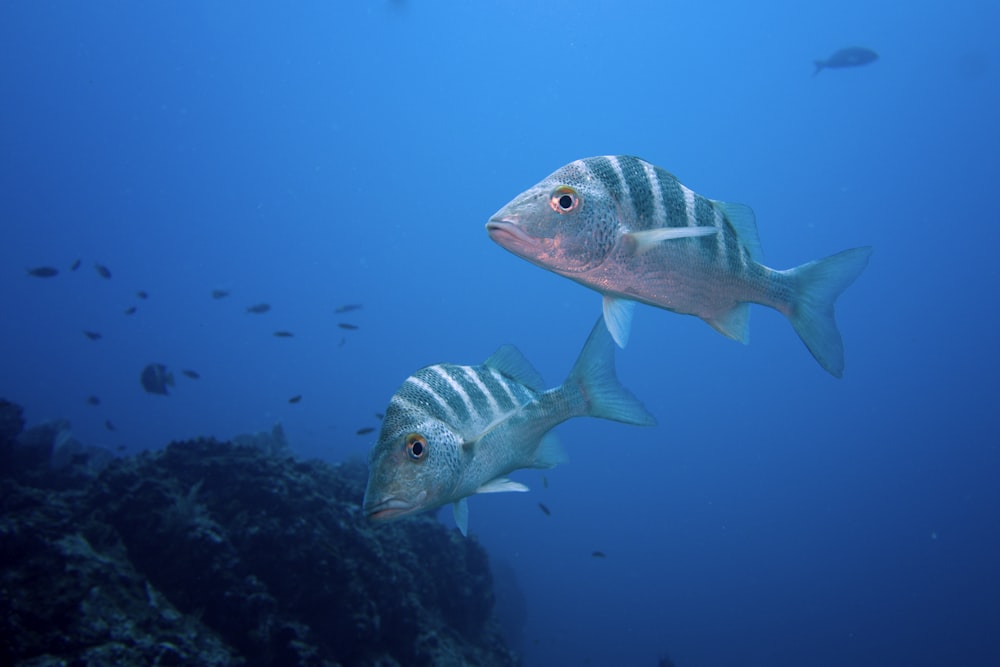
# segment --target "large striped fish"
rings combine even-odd
[[[701,318],[725,336],[748,343],[749,303],[763,304],[784,313],[819,364],[832,375],[841,377],[844,365],[843,343],[834,318],[834,301],[866,267],[871,247],[856,248],[788,270],[773,270],[760,263],[760,247],[753,212],[746,206],[708,199],[691,191],[665,170],[631,156],[604,156],[579,160],[566,165],[507,204],[485,225],[491,238],[507,250],[539,266],[572,279],[603,294],[604,317],[616,342],[623,347],[627,343],[635,301]]]
[[[392,519],[454,503],[455,524],[466,534],[468,515],[466,497],[479,493],[529,490],[505,476],[520,468],[550,468],[565,459],[553,437],[546,435],[554,426],[572,417],[591,416],[640,425],[654,425],[655,419],[616,378],[614,366],[614,344],[602,320],[598,320],[565,383],[544,391],[539,375],[513,345],[502,346],[480,366],[462,366],[444,363],[425,367],[408,378],[393,396],[385,413],[379,438],[370,455],[370,473],[362,507],[367,516],[376,520]]]

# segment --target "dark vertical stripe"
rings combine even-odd
[[[445,369],[451,378],[457,382],[464,390],[470,402],[480,415],[492,420],[493,416],[490,403],[477,384],[470,379],[466,372],[465,367],[449,365]]]
[[[686,209],[683,192],[677,179],[668,172],[656,166],[655,170],[667,219],[655,227],[687,227]]]
[[[441,396],[439,390],[434,388],[433,384],[434,380],[441,381],[427,369],[421,369],[401,387],[398,393],[400,397],[413,404],[422,407],[429,416],[441,420],[450,420],[452,416],[445,398]],[[413,377],[431,386],[433,392],[429,392],[411,381]],[[388,422],[390,417],[387,413],[386,419]]]
[[[461,423],[467,423],[471,416],[462,397],[439,375],[434,370],[426,369],[417,375],[431,387],[435,394],[450,408]],[[440,364],[438,368],[451,377],[450,368],[451,364]]]
[[[511,397],[501,384],[502,378],[491,369],[480,366],[474,368],[478,378],[484,385],[497,404],[502,410],[507,411],[511,410],[514,406]]]
[[[712,203],[707,199],[699,195],[695,194],[694,203],[695,201],[694,209],[696,226],[716,227],[715,215]],[[725,234],[724,228],[717,234],[701,237],[697,239],[706,258],[714,262],[722,260],[718,256],[720,245],[719,234]]]
[[[602,156],[586,159],[584,162],[592,174],[598,179],[611,195],[617,204],[621,205],[624,198],[624,194],[623,184],[618,174],[608,159]]]
[[[643,230],[654,228],[653,220],[655,211],[653,190],[647,173],[642,162],[637,158],[630,156],[619,156],[618,161],[630,194],[635,215],[635,228]]]

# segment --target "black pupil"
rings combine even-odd
[[[563,210],[567,210],[571,208],[573,204],[573,198],[568,194],[564,194],[558,198],[558,203]]]
[[[420,457],[423,452],[423,446],[419,440],[413,440],[411,447],[411,451],[415,457]]]

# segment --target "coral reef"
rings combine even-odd
[[[492,582],[486,555],[481,547],[427,517],[381,525],[368,524],[359,509],[367,474],[364,463],[350,462],[336,466],[290,457],[280,429],[230,443],[204,439],[169,444],[163,451],[113,460],[88,478],[79,473],[69,476],[48,464],[47,475],[61,475],[61,484],[33,485],[42,473],[27,477],[6,466],[0,480],[0,558],[5,565],[0,576],[0,664],[41,665],[357,665],[514,665],[518,662],[501,637],[493,612]],[[8,456],[23,424],[9,403],[0,403],[0,456]],[[70,467],[87,470],[85,457],[70,462]],[[36,471],[46,467],[33,458],[24,463]]]

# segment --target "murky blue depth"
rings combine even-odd
[[[749,347],[726,339],[695,318],[638,306],[628,347],[617,352],[618,375],[660,422],[644,429],[598,420],[574,420],[556,429],[571,461],[550,471],[514,474],[531,492],[472,496],[470,529],[501,568],[515,573],[528,609],[519,646],[525,665],[654,665],[667,654],[677,666],[987,665],[1000,663],[1000,438],[996,433],[998,184],[1000,167],[1000,65],[995,4],[974,0],[879,6],[856,0],[838,3],[523,2],[465,3],[369,1],[283,5],[20,2],[0,6],[0,396],[24,405],[29,423],[66,416],[79,440],[133,453],[181,438],[267,430],[280,419],[297,454],[336,461],[368,455],[389,398],[408,375],[431,363],[481,364],[502,342],[516,344],[552,385],[564,378],[601,308],[598,294],[516,258],[489,240],[483,225],[504,203],[570,160],[604,154],[635,154],[668,170],[701,195],[753,207],[767,265],[783,269],[854,246],[874,246],[870,266],[837,302],[837,318],[847,351],[844,378],[838,381],[819,368],[780,314],[753,306]],[[874,49],[880,58],[863,66],[814,69],[844,46]],[[173,373],[166,395],[144,391],[139,376],[149,363]],[[28,275],[40,266],[58,270],[55,276]]]

